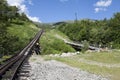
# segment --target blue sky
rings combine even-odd
[[[110,18],[112,17],[114,13],[119,12],[120,12],[120,0],[7,0],[10,5],[14,5],[18,6],[21,10],[21,12],[25,12],[30,19],[34,21],[37,21],[45,23],[54,22],[69,20],[75,20],[75,13],[77,13],[78,20],[79,19],[87,19],[85,18],[94,19],[99,19]]]

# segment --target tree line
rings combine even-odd
[[[7,32],[8,25],[9,27],[12,23],[17,24],[22,24],[22,21],[29,21],[29,20],[25,14],[23,13],[19,13],[19,9],[15,6],[9,6],[6,0],[0,0],[0,56],[1,56],[9,54],[14,54],[12,53],[16,51],[15,45],[16,46],[17,44],[18,43],[15,44],[15,41],[18,41],[18,37],[11,35]]]
[[[115,13],[113,17],[109,19],[106,19],[106,18],[102,20],[89,20],[91,19],[78,20],[70,23],[68,22],[55,25],[58,27],[55,27],[67,35],[71,40],[82,43],[83,41],[87,41],[89,44],[90,45],[104,47],[116,48],[120,48],[120,13],[118,12],[119,13]]]

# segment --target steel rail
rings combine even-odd
[[[36,34],[37,39],[33,38],[36,39],[32,41],[30,45],[30,48],[29,46],[23,57],[22,56],[22,60],[20,60],[19,65],[18,63],[18,67],[17,65],[16,68],[13,74],[13,75],[10,80],[13,80],[17,71],[22,64],[29,55],[29,53],[32,48],[39,39],[39,38],[42,34],[42,32],[40,32],[40,34],[39,32],[37,36]]]
[[[4,63],[4,64],[0,66],[0,76],[2,79],[3,74],[6,73],[7,70],[11,68],[10,67],[14,66],[12,65],[18,62],[17,66],[16,67],[13,72],[12,76],[11,76],[10,80],[13,80],[17,71],[19,67],[22,63],[23,61],[24,63],[24,61],[28,56],[31,50],[34,46],[37,41],[39,41],[39,39],[41,36],[43,32],[43,30],[42,30],[38,32],[30,43],[17,55],[8,61]]]

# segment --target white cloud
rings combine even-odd
[[[8,4],[12,6],[17,6],[20,10],[20,12],[24,12],[28,17],[30,20],[38,22],[41,22],[38,17],[33,17],[28,14],[29,12],[28,8],[26,7],[25,2],[26,0],[7,0]],[[33,5],[32,1],[31,0],[27,0],[27,2],[31,5]]]
[[[25,12],[27,9],[27,8],[24,4],[24,0],[7,0],[8,4],[12,6],[16,6],[20,8],[21,12]]]
[[[37,17],[32,17],[28,15],[26,16],[31,20],[35,22],[41,22],[39,18]]]
[[[18,5],[23,3],[25,1],[23,0],[7,0],[8,4],[13,5]]]
[[[95,12],[96,13],[100,11],[106,11],[107,10],[107,6],[108,7],[112,4],[112,0],[99,0],[98,3],[97,1],[95,5],[94,3],[95,9],[94,8]]]
[[[99,8],[95,8],[95,11],[96,13],[100,11],[100,9]]]
[[[106,11],[106,8],[95,8],[95,13],[98,13],[100,11]]]
[[[27,13],[28,11],[28,10],[26,6],[27,5],[22,4],[24,5],[18,6],[19,7],[21,12],[23,12]]]
[[[32,0],[28,0],[28,3],[31,5],[33,5]]]
[[[107,7],[111,5],[112,1],[113,0],[102,0],[98,1],[95,5],[95,6],[100,7]]]

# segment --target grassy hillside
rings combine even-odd
[[[54,29],[50,29],[48,28],[46,29],[45,30],[45,31],[40,40],[41,50],[42,54],[57,54],[65,52],[74,52],[75,50],[70,46],[64,43],[63,39],[68,40],[70,40],[66,35],[61,32]],[[15,51],[18,50],[18,51],[22,49],[34,36],[41,28],[37,27],[32,23],[28,22],[23,22],[22,24],[18,24],[12,23],[10,27],[8,27],[8,33],[11,33],[9,34],[17,37],[19,38],[14,42],[15,46],[13,47],[15,47]]]
[[[63,39],[65,39],[69,40],[69,38],[61,32],[54,29],[49,29],[51,30],[46,30],[42,37],[41,38],[40,42],[41,44],[42,50],[42,54],[58,54],[64,52],[74,52],[75,50],[70,46],[64,43]]]
[[[25,46],[34,36],[40,29],[41,28],[37,28],[33,23],[29,22],[24,22],[21,24],[17,24],[13,23],[9,26],[7,31],[8,31],[9,34],[15,36],[19,38],[17,39],[16,40],[13,44],[16,45],[14,47],[16,48],[13,50],[17,51],[21,50],[24,46],[25,48]]]
[[[21,11],[19,11],[20,9],[16,6],[10,6],[7,2],[7,0],[0,0],[0,11],[2,11],[2,13],[0,13],[0,58],[4,57],[5,56],[12,55],[17,52],[21,50],[29,41],[35,34],[37,32],[38,32],[39,29],[35,27],[35,26],[32,21],[30,21],[28,17],[27,17],[25,13],[18,13]]]

